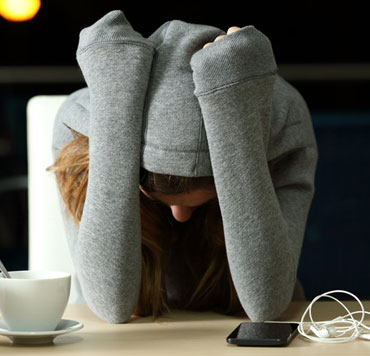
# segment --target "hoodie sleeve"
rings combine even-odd
[[[313,183],[316,164],[316,146],[309,115],[304,102],[294,97],[291,101],[291,108],[286,111],[285,123],[275,138],[271,137],[273,114],[273,96],[276,79],[276,66],[270,42],[267,37],[252,26],[247,26],[195,53],[191,60],[195,90],[202,112],[210,153],[212,167],[223,220],[226,246],[231,275],[242,306],[251,320],[259,321],[277,318],[290,302],[294,288],[299,258],[306,221],[313,194]]]
[[[77,53],[77,60],[88,86],[90,105],[88,133],[89,133],[89,153],[90,159],[88,184],[83,213],[77,236],[70,238],[71,253],[84,296],[89,307],[100,317],[108,322],[119,323],[128,321],[136,306],[140,290],[141,274],[141,232],[138,195],[142,117],[144,103],[154,51],[152,43],[134,31],[121,11],[112,11],[91,26],[81,31]],[[73,110],[63,110],[71,115],[79,115]]]

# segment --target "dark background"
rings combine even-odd
[[[27,176],[26,103],[32,96],[42,94],[67,94],[85,85],[76,65],[75,56],[79,31],[97,20],[110,10],[121,9],[136,30],[147,37],[165,21],[179,19],[188,22],[208,24],[226,30],[231,26],[254,25],[271,39],[276,59],[281,72],[304,96],[311,111],[320,153],[316,179],[316,194],[311,208],[299,271],[308,298],[331,289],[348,289],[363,298],[370,298],[370,265],[369,261],[370,243],[369,205],[370,199],[370,106],[369,102],[370,76],[370,46],[367,13],[364,2],[346,1],[275,1],[210,3],[199,2],[130,2],[107,0],[101,2],[64,0],[60,1],[43,1],[40,11],[33,20],[23,23],[11,23],[0,17],[1,48],[0,52],[0,257],[10,269],[26,269],[28,265],[27,248]],[[71,69],[74,74],[64,80],[52,75],[43,78],[45,67],[56,73]]]
[[[190,22],[207,24],[224,29],[234,25],[238,26],[253,25],[266,34],[272,41],[277,62],[283,63],[322,62],[368,62],[369,58],[367,10],[364,3],[353,1],[248,1],[216,4],[211,2],[192,1],[184,2],[130,2],[115,0],[92,2],[85,0],[65,0],[63,1],[43,1],[39,13],[33,20],[23,23],[0,22],[0,32],[3,38],[2,45],[1,65],[16,65],[75,64],[74,56],[80,29],[91,24],[112,9],[122,9],[133,27],[144,36],[148,36],[165,21],[178,19]]]

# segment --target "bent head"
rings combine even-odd
[[[160,174],[150,172],[142,170],[140,182],[140,191],[150,199],[155,200],[169,207],[175,220],[179,222],[186,222],[191,218],[193,211],[199,207],[217,199],[217,195],[213,179],[213,177],[184,177]]]

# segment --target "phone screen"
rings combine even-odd
[[[287,345],[291,340],[297,331],[298,324],[296,323],[263,322],[242,322],[227,338],[227,342],[233,344],[244,346],[280,346]]]

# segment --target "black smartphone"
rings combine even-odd
[[[243,346],[284,346],[288,344],[297,332],[298,323],[274,322],[242,322],[226,339],[228,343]]]

